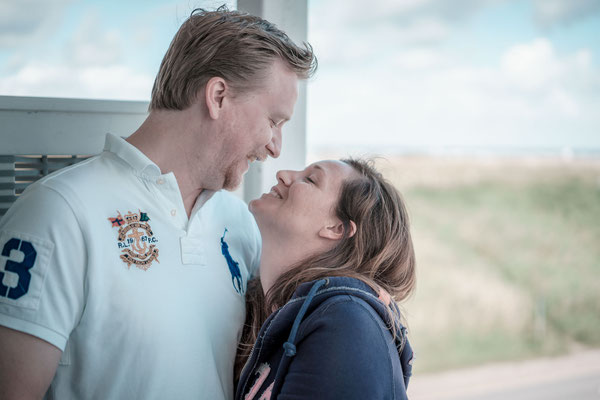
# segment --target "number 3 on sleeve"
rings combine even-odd
[[[11,251],[16,250],[24,254],[23,261],[19,262],[7,259],[4,268],[4,272],[0,270],[0,296],[9,298],[15,300],[20,298],[28,292],[31,279],[31,274],[29,270],[33,267],[36,259],[37,253],[31,242],[20,240],[16,238],[12,238],[6,242],[2,250],[2,256],[6,257],[10,257]],[[11,272],[18,275],[18,279],[16,287],[10,288],[3,283],[5,272]]]

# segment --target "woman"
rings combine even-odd
[[[235,399],[246,400],[285,399],[406,399],[406,388],[411,372],[412,354],[396,303],[409,296],[415,284],[415,262],[406,209],[397,191],[368,163],[359,160],[320,161],[301,171],[280,171],[277,175],[278,184],[260,198],[251,202],[249,208],[255,217],[263,239],[259,280],[249,283],[247,297],[248,308],[247,321],[236,363],[236,376],[240,375]]]

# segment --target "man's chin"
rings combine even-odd
[[[238,175],[232,176],[233,175],[227,175],[223,184],[223,189],[229,191],[234,191],[239,188],[243,180],[242,175]]]
[[[243,176],[248,172],[250,165],[248,161],[244,160],[244,161],[241,167],[239,163],[237,171],[233,167],[226,173],[223,185],[223,189],[229,191],[234,191],[239,188],[243,181]]]
[[[234,191],[240,187],[241,183],[241,181],[239,182],[233,183],[225,182],[222,189],[228,191]]]

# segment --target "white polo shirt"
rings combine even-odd
[[[30,186],[0,222],[0,324],[39,337],[64,351],[46,399],[233,399],[233,366],[237,343],[245,315],[244,293],[248,277],[257,270],[260,256],[260,236],[254,220],[243,202],[227,192],[202,192],[188,221],[175,176],[171,173],[161,175],[159,168],[136,148],[120,138],[109,134],[102,154],[53,174]]]

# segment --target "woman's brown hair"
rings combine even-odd
[[[235,364],[235,376],[237,380],[255,342],[261,326],[271,311],[283,306],[291,297],[300,284],[331,276],[353,277],[361,280],[379,292],[384,291],[391,296],[393,301],[399,302],[407,298],[415,287],[416,280],[414,251],[409,226],[408,214],[400,194],[373,166],[372,162],[356,159],[341,160],[354,168],[360,177],[343,182],[335,212],[344,225],[344,236],[335,247],[324,253],[311,256],[293,267],[279,277],[264,296],[259,278],[249,282],[246,297],[247,311],[245,324]],[[395,322],[399,317],[395,307],[390,307],[389,312]],[[356,233],[351,235],[351,220],[356,224]],[[395,333],[395,326],[390,326],[391,330]]]

